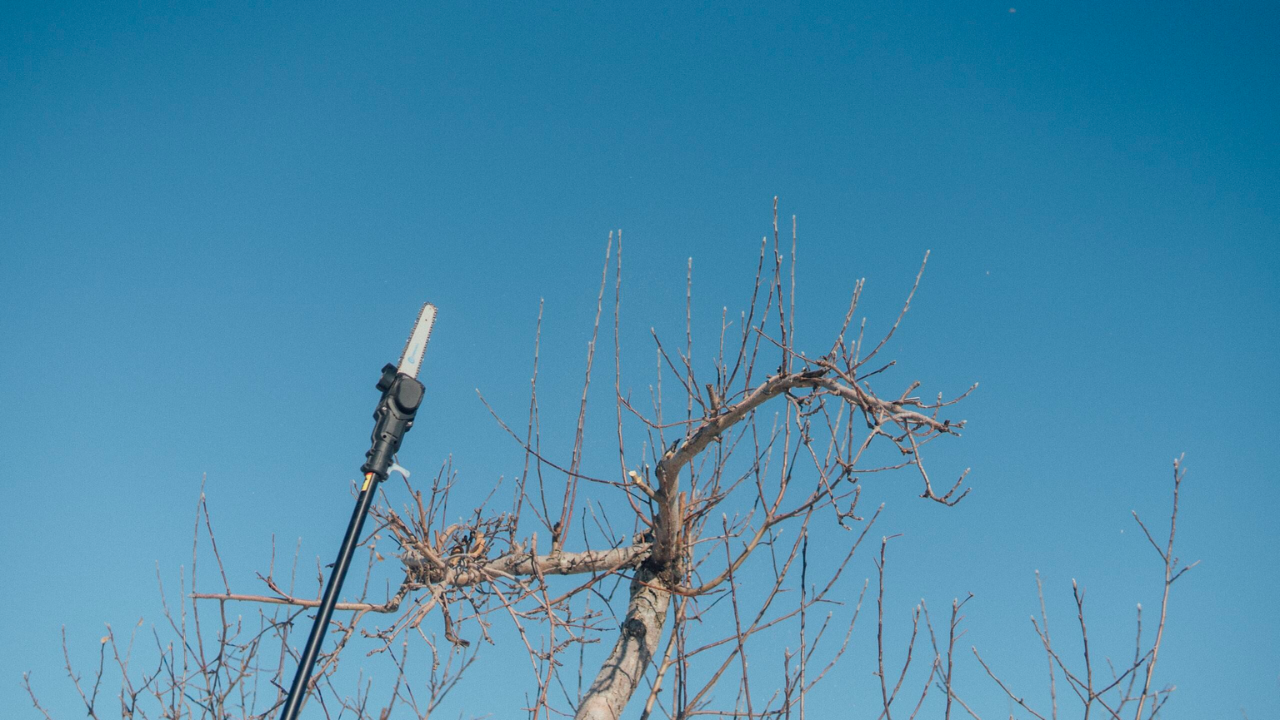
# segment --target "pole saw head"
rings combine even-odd
[[[371,438],[371,446],[362,469],[367,478],[371,475],[379,481],[385,480],[405,434],[411,427],[424,395],[425,388],[416,378],[421,366],[436,314],[436,307],[428,302],[422,308],[401,357],[399,367],[387,363],[375,388],[382,392],[382,397],[373,415],[375,423]]]

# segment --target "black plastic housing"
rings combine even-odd
[[[389,364],[384,367],[376,388],[382,391],[382,397],[373,415],[375,423],[371,438],[371,448],[366,454],[367,461],[362,467],[362,473],[372,473],[381,481],[387,478],[388,471],[407,431],[411,428],[425,391],[424,386],[414,378],[397,372],[394,365]]]

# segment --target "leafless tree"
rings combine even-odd
[[[530,684],[524,711],[532,718],[617,719],[628,709],[639,717],[806,717],[806,697],[846,653],[868,584],[862,586],[847,625],[837,628],[829,610],[856,593],[835,591],[880,512],[859,513],[862,484],[873,473],[912,472],[922,498],[950,506],[967,496],[966,471],[937,487],[921,451],[934,440],[958,434],[965,422],[947,416],[973,387],[954,397],[922,396],[916,381],[884,393],[894,362],[881,357],[910,308],[928,253],[893,324],[876,340],[865,338],[866,320],[857,320],[864,281],[855,281],[843,321],[816,352],[795,344],[796,235],[793,217],[788,249],[780,236],[775,198],[772,236],[763,238],[750,298],[736,319],[723,312],[711,360],[694,360],[691,260],[687,270],[684,338],[672,345],[653,331],[655,374],[639,395],[622,370],[647,363],[622,350],[622,233],[609,237],[571,448],[562,458],[543,448],[538,387],[539,340],[535,339],[528,409],[521,429],[490,408],[500,427],[525,453],[522,474],[459,518],[449,502],[458,477],[449,463],[427,484],[385,489],[366,543],[370,560],[358,601],[342,603],[314,681],[311,701],[328,717],[430,717],[487,645],[508,637],[522,646]],[[130,651],[108,633],[91,687],[66,665],[90,717],[100,717],[99,688],[109,653],[122,678],[121,717],[269,718],[283,700],[285,677],[296,661],[290,631],[318,601],[296,594],[297,553],[286,582],[276,578],[274,556],[260,595],[234,593],[225,578],[203,495],[197,513],[223,582],[218,593],[180,591],[193,602],[165,614],[171,641],[154,632],[159,661],[145,673],[130,672]],[[941,647],[923,603],[916,609],[902,669],[886,670],[884,596],[888,538],[883,538],[875,562],[880,716],[889,719],[912,701],[903,698],[922,619],[934,652],[910,717],[917,715],[932,687],[943,693],[946,718],[955,704],[976,717],[951,683],[963,601],[954,602]],[[1083,680],[1052,648],[1045,622],[1035,625],[1052,664],[1086,704],[1116,714],[1130,702],[1154,715],[1167,695],[1151,685],[1164,617],[1154,644],[1108,684],[1093,679],[1087,655]],[[588,400],[605,309],[612,309],[614,403],[608,424],[616,427],[616,466],[588,468],[585,459]],[[395,682],[376,693],[362,676],[346,694],[336,688],[341,654],[354,641],[395,664]],[[811,562],[810,531],[822,521],[849,530],[841,547],[824,547],[822,564]],[[369,599],[372,572],[388,555],[396,559],[402,579],[380,602]],[[232,616],[229,604],[258,603],[253,623]],[[202,633],[200,603],[213,603],[219,616]],[[1103,696],[1127,680],[1125,696],[1115,703]],[[409,670],[409,660],[426,654],[428,670]],[[1172,529],[1162,556],[1172,569]],[[1181,571],[1166,572],[1166,591]],[[770,641],[785,630],[785,646]]]

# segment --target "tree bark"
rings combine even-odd
[[[639,544],[604,550],[591,550],[580,552],[561,552],[538,556],[523,552],[511,553],[492,560],[481,559],[473,564],[453,565],[450,561],[456,558],[425,557],[420,551],[420,546],[406,546],[401,559],[406,568],[421,574],[423,579],[431,583],[461,587],[491,581],[495,576],[514,575],[526,576],[543,575],[567,575],[587,573],[607,573],[626,567],[634,567],[646,559],[650,551],[649,544]]]
[[[630,598],[625,619],[620,629],[619,638],[613,650],[585,695],[575,715],[575,720],[618,720],[628,702],[634,693],[657,650],[662,634],[669,606],[670,594],[664,587],[664,583],[646,563],[637,570],[630,587]]]

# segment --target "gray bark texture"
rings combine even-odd
[[[657,650],[668,612],[670,593],[662,588],[662,580],[645,564],[638,570],[631,583],[629,604],[617,643],[589,689],[575,716],[575,720],[618,720],[628,702],[634,693]]]
[[[423,580],[435,584],[443,584],[461,587],[490,581],[495,577],[548,575],[564,575],[611,572],[626,567],[633,567],[648,557],[650,549],[646,543],[602,551],[562,552],[539,556],[523,552],[511,553],[498,558],[469,564],[455,562],[460,559],[456,557],[441,558],[434,555],[426,556],[429,547],[408,545],[401,559],[405,567],[421,574]]]

